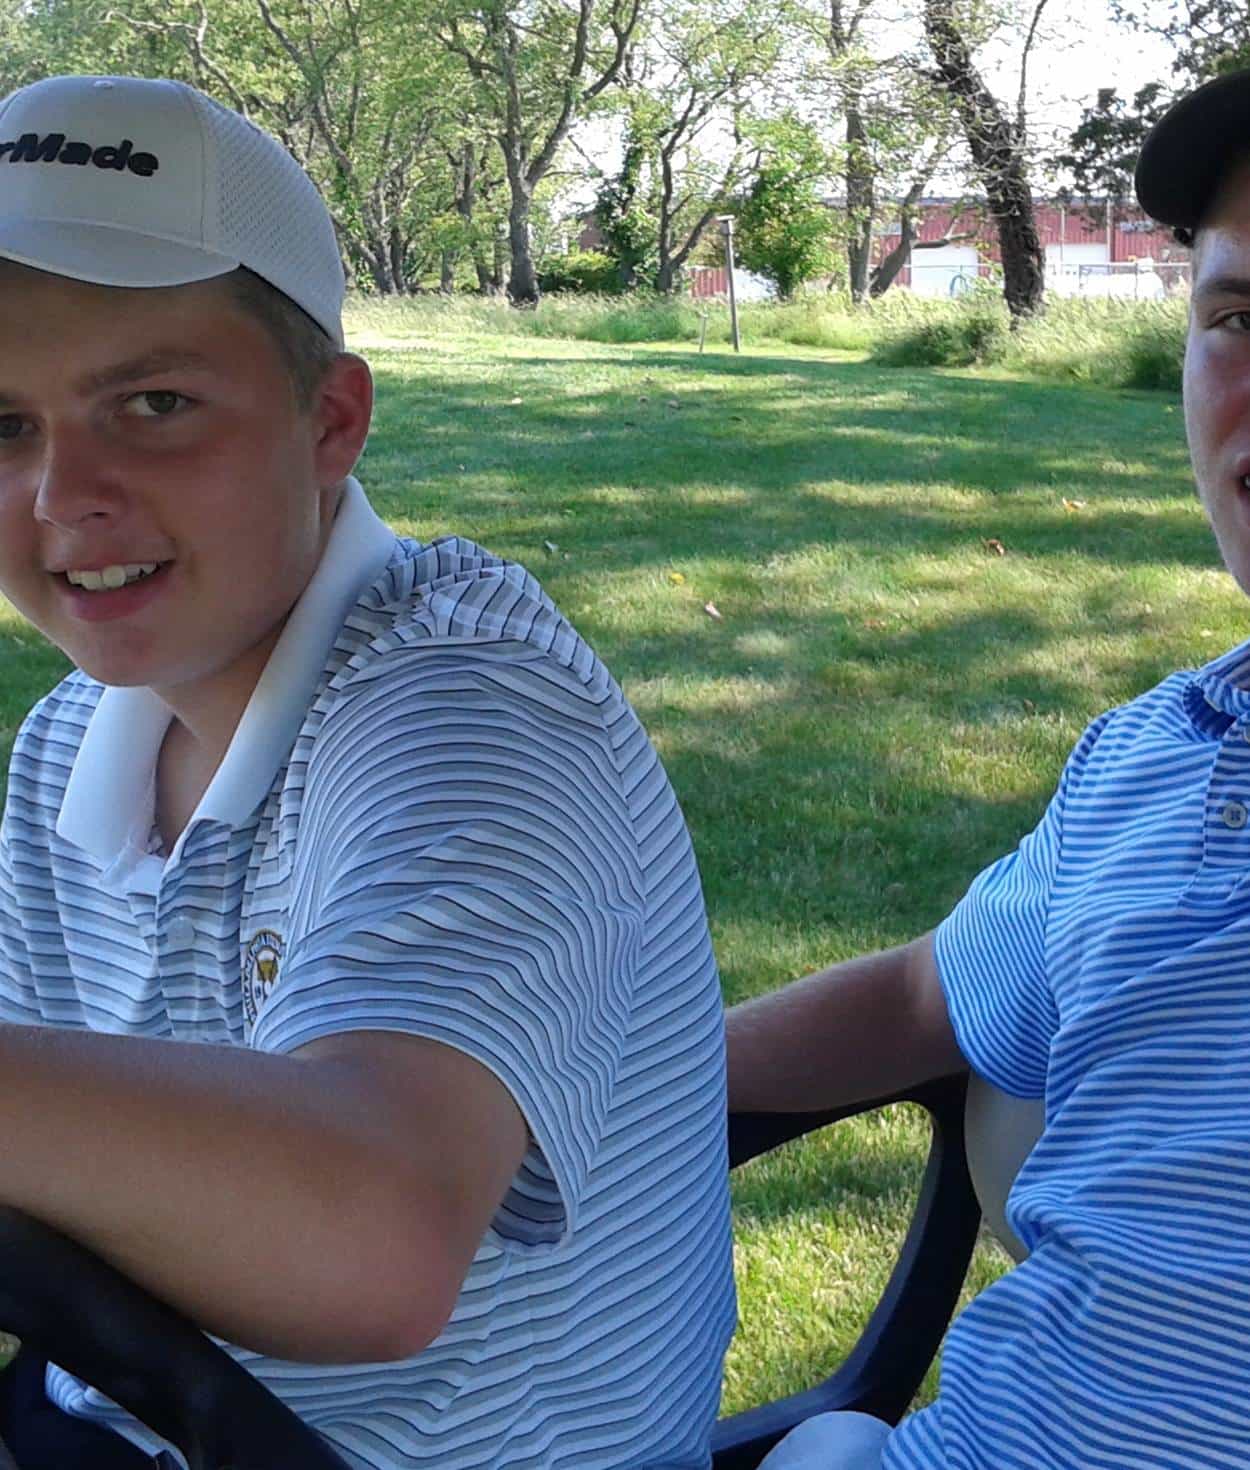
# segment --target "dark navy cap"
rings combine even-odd
[[[1143,210],[1155,220],[1174,227],[1195,228],[1211,202],[1230,164],[1250,151],[1250,70],[1241,70],[1210,81],[1176,102],[1150,131],[1141,150],[1135,174],[1136,193]]]

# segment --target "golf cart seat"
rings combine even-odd
[[[102,1391],[180,1449],[191,1470],[348,1470],[334,1450],[190,1322],[81,1246],[16,1210],[0,1209],[0,1327]],[[832,1409],[858,1409],[896,1423],[909,1405],[944,1335],[971,1256],[982,1212],[972,1181],[976,1178],[988,1220],[1000,1223],[1009,1185],[1040,1131],[1040,1105],[1019,1102],[977,1080],[958,1075],[872,1102],[818,1115],[744,1115],[730,1117],[731,1164],[735,1166],[800,1135],[894,1101],[914,1101],[930,1111],[933,1129],[929,1155],[913,1219],[888,1286],[856,1347],[838,1371],[816,1388],[723,1420],[714,1434],[714,1470],[753,1470],[770,1447],[803,1418]]]
[[[734,1168],[788,1141],[849,1117],[899,1102],[914,1102],[929,1111],[932,1132],[928,1159],[912,1218],[892,1275],[857,1344],[833,1374],[814,1388],[722,1420],[713,1434],[714,1470],[754,1470],[771,1447],[802,1420],[829,1411],[857,1410],[896,1424],[907,1410],[940,1346],[955,1308],[973,1251],[982,1215],[1017,1262],[1027,1253],[1006,1224],[1004,1210],[1010,1187],[1042,1129],[1042,1103],[1013,1098],[973,1074],[959,1074],[869,1102],[821,1114],[731,1114],[729,1122],[730,1164]]]

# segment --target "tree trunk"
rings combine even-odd
[[[407,283],[405,267],[405,243],[399,228],[392,226],[390,233],[388,247],[388,256],[394,294],[404,295],[407,291]]]
[[[504,294],[504,287],[506,256],[506,242],[502,232],[495,235],[493,243],[493,263],[490,279],[490,287],[493,294],[498,295]]]
[[[498,294],[498,281],[493,274],[480,243],[475,241],[471,249],[472,258],[477,279],[479,292],[484,295]]]
[[[847,157],[844,175],[850,233],[847,245],[850,290],[853,302],[861,305],[869,296],[872,238],[875,209],[875,183],[857,89],[849,92],[846,107],[846,121]]]
[[[444,294],[451,295],[455,290],[455,271],[459,252],[449,247],[444,247],[441,252],[440,273],[440,291]]]
[[[366,266],[375,288],[380,295],[393,295],[398,294],[395,280],[391,270],[389,255],[386,243],[367,236],[363,239],[351,242],[353,250]]]
[[[516,306],[527,307],[536,306],[540,295],[535,267],[533,262],[530,227],[530,212],[531,198],[526,191],[514,189],[509,212],[509,225],[510,273],[507,288],[508,299]]]
[[[982,187],[998,230],[1004,275],[1004,295],[1014,323],[1040,310],[1044,301],[1044,258],[1036,227],[1033,202],[1026,169],[1022,136],[986,87],[972,61],[969,47],[956,22],[952,0],[926,0],[924,18],[925,32],[937,64],[939,79],[955,103]]]
[[[899,244],[895,246],[872,273],[869,288],[871,297],[875,299],[885,294],[903,268],[909,261],[916,234],[915,224],[910,214],[904,213],[901,220],[901,234]]]

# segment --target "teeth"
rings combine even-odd
[[[67,571],[65,575],[70,583],[89,591],[116,590],[129,583],[154,572],[160,564],[156,563],[113,565],[96,571]]]

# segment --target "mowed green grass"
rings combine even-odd
[[[1245,606],[1222,569],[1189,485],[1179,406],[1169,395],[1116,393],[962,372],[880,370],[855,359],[786,348],[735,356],[680,347],[615,347],[553,340],[424,338],[373,313],[351,340],[373,361],[378,387],[376,424],[358,473],[395,528],[424,539],[454,531],[529,565],[618,676],[663,756],[695,837],[727,1000],[735,1002],[850,954],[907,940],[940,920],[978,870],[1034,824],[1084,723],[1180,666],[1200,663],[1245,635]],[[905,1109],[853,1123],[743,1172],[734,1187],[742,1325],[726,1371],[726,1412],[810,1384],[847,1350],[888,1274],[919,1173],[926,1128]],[[1,622],[0,746],[62,666],[11,614]],[[973,1267],[976,1287],[1000,1272],[1004,1258],[985,1246]]]

